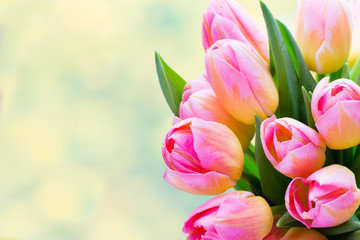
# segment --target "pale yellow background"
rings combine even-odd
[[[188,81],[204,71],[203,57],[204,53],[201,43],[201,28],[202,14],[207,5],[208,1],[149,0],[0,0],[0,26],[1,30],[0,53],[0,82],[1,98],[0,131],[0,238],[31,240],[138,240],[163,240],[186,239],[181,230],[184,220],[193,209],[209,198],[189,195],[170,186],[162,178],[165,167],[161,155],[161,144],[163,136],[171,125],[171,114],[161,93],[155,70],[153,48],[157,49],[168,63]],[[295,1],[268,0],[268,4],[276,16],[293,26],[295,7]],[[244,6],[263,25],[258,0],[241,0]]]

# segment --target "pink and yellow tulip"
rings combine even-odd
[[[306,177],[318,170],[324,165],[325,159],[325,151],[326,147],[325,143],[316,131],[304,124],[296,120],[289,118],[284,118],[276,119],[275,114],[262,122],[260,131],[262,146],[267,157],[274,167],[276,169],[283,174],[291,178],[300,177]]]
[[[252,47],[269,63],[269,50],[268,41],[266,33],[250,15],[234,0],[211,0],[206,11],[203,15],[203,23],[202,32],[204,49],[206,50],[212,46],[217,41],[223,39],[232,39],[240,41]]]
[[[320,134],[326,142],[327,146],[332,149],[345,149],[360,144],[360,88],[357,84],[350,80],[344,79],[339,79],[330,83],[329,82],[329,76],[321,80],[316,87],[312,96],[311,107],[313,117],[316,123],[316,126]]]
[[[355,177],[352,171],[341,165],[330,165],[314,173],[307,178],[296,178],[292,180],[287,189],[285,197],[285,201],[286,207],[291,216],[304,224],[308,228],[317,227],[319,228],[337,226],[347,221],[355,212],[359,206],[360,202],[360,190],[356,187]]]
[[[212,195],[219,194],[234,186],[241,176],[244,164],[243,152],[239,141],[232,131],[224,125],[216,122],[206,121],[196,118],[188,118],[174,125],[166,135],[163,142],[162,154],[167,167],[163,178],[169,183],[179,189],[189,193],[201,195]]]
[[[360,5],[360,1],[358,0],[348,0],[352,16],[353,23],[352,40],[350,51],[350,54],[348,60],[350,68],[351,66],[352,68],[360,55]]]
[[[277,89],[269,71],[267,63],[251,48],[241,42],[232,40],[219,40],[206,52],[205,61],[207,75],[213,89],[221,104],[225,107],[228,112],[238,120],[246,124],[251,125],[255,124],[255,112],[260,118],[264,119],[273,114],[277,108],[279,100]]]
[[[327,240],[327,237],[313,229],[309,229],[301,227],[293,227],[280,239],[283,240]]]
[[[203,239],[222,240],[259,240],[266,236],[269,232],[273,222],[273,218],[270,206],[268,204],[262,197],[256,196],[249,192],[241,191],[236,191],[217,196],[203,204],[194,210],[185,222],[183,229],[184,233],[189,234],[186,240],[199,240]]]
[[[295,32],[295,37],[303,55],[308,68],[319,73],[329,73],[337,71],[344,65],[348,58],[351,44],[352,32],[352,21],[348,4],[343,0],[299,0],[297,6]]]
[[[200,82],[204,82],[204,80],[198,79],[187,82],[185,86],[180,107],[179,114],[181,119],[196,117],[204,120],[218,122],[223,124],[230,128],[235,134],[238,138],[241,144],[244,152],[248,147],[250,142],[254,135],[255,129],[253,125],[247,125],[243,123],[238,121],[232,116],[228,113],[218,100],[214,92],[210,87],[206,89],[199,89]],[[205,82],[206,83],[210,85],[209,83]]]

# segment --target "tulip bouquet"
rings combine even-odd
[[[260,0],[260,5],[266,25],[267,33],[255,21],[235,0],[211,0],[203,18],[202,32],[206,71],[193,80],[185,82],[155,51],[156,67],[162,91],[173,114],[173,125],[164,138],[162,149],[162,155],[167,166],[163,178],[173,186],[190,194],[207,195],[218,195],[194,210],[186,220],[183,229],[189,240],[203,239],[236,240],[341,239],[360,239],[360,188],[360,73],[360,0],[298,0],[294,36],[282,22],[274,18],[267,6]]]

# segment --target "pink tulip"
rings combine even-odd
[[[258,24],[235,0],[211,0],[206,11],[203,15],[203,23],[202,32],[204,49],[206,50],[212,46],[217,41],[223,39],[232,39],[240,41],[252,47],[269,63],[269,45],[266,32]]]
[[[354,174],[350,170],[343,166],[334,164],[326,167],[314,173],[307,178],[296,178],[292,180],[287,189],[285,196],[285,204],[287,209],[291,216],[301,222],[309,228],[316,227],[320,228],[340,225],[350,219],[360,205],[360,190],[357,188]]]
[[[210,87],[205,89],[199,89],[198,85],[205,80],[196,79],[188,82],[185,86],[180,107],[179,114],[181,119],[196,117],[204,120],[218,122],[223,124],[230,128],[235,134],[238,138],[241,144],[244,152],[247,149],[252,138],[253,138],[255,129],[253,125],[247,125],[238,121],[228,113],[218,100],[214,92]],[[209,83],[205,82],[206,83],[210,85]]]
[[[306,177],[318,170],[324,165],[325,159],[325,153],[326,147],[325,143],[316,131],[304,124],[294,119],[288,118],[284,118],[276,119],[275,115],[265,120],[261,125],[260,134],[262,144],[265,154],[276,170],[291,178],[300,177]]]
[[[343,0],[299,0],[298,2],[296,16],[295,37],[303,55],[308,68],[319,73],[330,73],[339,70],[345,63],[349,55],[352,31],[352,21],[348,4]]]
[[[330,83],[328,77],[321,80],[316,87],[312,96],[311,107],[313,117],[316,123],[316,126],[320,134],[326,142],[327,146],[332,149],[345,149],[360,144],[360,88],[357,84],[350,80],[344,79],[339,79]]]
[[[206,121],[196,118],[190,118],[182,121],[171,128],[164,138],[162,150],[162,154],[167,167],[163,178],[169,183],[179,189],[189,193],[201,195],[212,195],[219,194],[234,186],[241,176],[244,164],[243,152],[240,143],[235,135],[229,128],[222,124],[214,122]]]
[[[348,59],[350,67],[353,67],[360,55],[360,13],[359,15],[360,9],[360,1],[358,0],[348,0],[350,7],[353,23],[353,28],[351,45],[349,58]]]
[[[266,62],[253,50],[246,45],[238,41],[230,40],[219,40],[206,52],[205,61],[207,75],[213,89],[220,102],[226,109],[226,110],[238,120],[246,124],[251,125],[255,124],[255,112],[262,120],[273,114],[277,108],[279,100],[278,93],[275,85],[270,73]]]
[[[320,233],[315,230],[311,229],[307,229],[302,227],[294,227],[290,229],[281,240],[327,240],[327,237]]]
[[[194,210],[185,222],[183,229],[184,233],[189,234],[186,240],[200,240],[204,239],[213,240],[258,240],[263,238],[270,230],[273,222],[273,218],[270,206],[268,204],[262,197],[256,196],[249,192],[241,191],[236,191],[220,195],[206,202]]]

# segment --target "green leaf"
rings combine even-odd
[[[324,228],[317,228],[316,230],[326,235],[330,236],[337,235],[345,233],[347,233],[355,231],[360,230],[360,221],[357,220],[353,221],[350,220],[340,225],[334,227]]]
[[[306,64],[300,49],[297,44],[294,38],[288,28],[281,21],[277,20],[278,25],[281,32],[286,45],[293,63],[299,80],[299,87],[304,86],[307,90],[312,91],[313,91],[316,85],[316,82],[312,76]]]
[[[255,151],[256,161],[258,166],[262,190],[265,198],[269,201],[270,205],[278,205],[284,203],[284,198],[287,186],[287,183],[283,179],[280,173],[275,169],[267,158],[264,152],[261,141],[260,136],[260,131],[261,121],[259,117],[255,114],[256,122],[256,130]]]
[[[259,174],[257,164],[256,166],[256,161],[255,154],[249,147],[248,149],[244,154],[244,170],[242,171],[245,171],[253,175],[254,177],[259,178]]]
[[[355,81],[360,75],[360,56],[355,63],[352,69],[351,68],[350,76],[351,80]]]
[[[337,71],[333,73],[330,74],[330,79],[329,81],[331,82],[338,79],[343,78],[350,79],[350,77],[349,66],[347,62],[346,64]]]
[[[249,185],[248,184],[245,180],[241,179],[239,179],[234,187],[234,189],[238,190],[249,191],[250,191]]]
[[[155,51],[155,60],[158,77],[161,88],[164,96],[172,112],[177,116],[179,115],[179,106],[182,100],[182,95],[184,87],[186,83],[184,79],[178,75],[175,71],[168,66],[157,51]]]
[[[286,211],[287,213],[287,210],[285,206],[285,204],[280,204],[282,205],[276,205],[271,207],[271,210],[274,216],[277,215],[283,215]]]
[[[279,106],[277,112],[279,117],[291,117],[300,120],[299,108],[299,104],[298,81],[296,72],[285,44],[281,33],[278,25],[276,21],[270,11],[267,7],[264,2],[260,1],[261,7],[266,24],[271,50],[274,57],[274,60],[278,84],[279,100]]]
[[[306,87],[302,86],[302,92],[305,105],[307,121],[307,125],[312,128],[315,129],[316,129],[314,120],[312,115],[311,108],[311,98],[309,94],[305,88]]]
[[[287,212],[285,212],[282,216],[277,222],[276,226],[279,227],[304,227],[304,225],[300,222],[295,219]]]
[[[357,181],[357,186],[360,187],[360,155],[358,155],[354,160],[352,165],[351,168],[350,168],[355,175],[356,183]],[[359,150],[359,145],[358,148]]]

